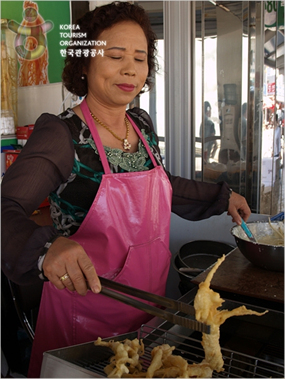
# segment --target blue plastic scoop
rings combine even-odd
[[[241,226],[244,231],[251,242],[257,243],[257,242],[253,235],[249,229],[247,225],[243,219],[242,218],[242,222]]]

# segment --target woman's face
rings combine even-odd
[[[142,29],[137,23],[128,21],[116,24],[112,27],[103,31],[98,38],[99,41],[106,41],[106,45],[104,48],[104,56],[98,55],[95,57],[90,58],[90,63],[87,71],[88,87],[88,95],[95,99],[103,105],[114,107],[125,106],[132,101],[135,96],[140,92],[145,83],[148,73],[148,63],[147,59],[148,47],[146,38]]]

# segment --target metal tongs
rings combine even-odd
[[[180,325],[186,328],[202,332],[208,334],[210,333],[210,326],[190,318],[178,315],[129,297],[123,294],[126,294],[145,300],[149,301],[163,307],[172,309],[195,317],[195,309],[192,305],[157,295],[138,289],[101,277],[99,277],[102,287],[102,288],[100,293],[104,295],[144,311],[149,314],[161,318],[174,324]]]

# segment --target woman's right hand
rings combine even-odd
[[[101,289],[101,285],[95,269],[90,259],[81,245],[74,241],[64,237],[59,237],[51,245],[46,254],[43,264],[43,271],[45,276],[59,289],[67,288],[71,291],[77,291],[79,294],[84,296],[87,292],[87,281],[93,293],[99,293]],[[59,279],[67,273],[69,278],[62,280]]]

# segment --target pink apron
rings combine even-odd
[[[69,238],[81,244],[92,261],[99,275],[130,286],[161,295],[165,295],[165,287],[168,274],[171,255],[168,248],[172,190],[170,183],[162,167],[157,164],[144,137],[133,121],[129,119],[148,152],[155,169],[139,172],[111,173],[103,146],[85,100],[84,99],[81,108],[98,150],[105,173],[91,208],[77,232]],[[148,322],[153,317],[141,311],[100,294],[95,294],[90,291],[83,297],[74,292],[67,290],[59,290],[49,282],[45,282],[44,286],[29,369],[29,377],[39,377],[43,352],[49,350],[87,342],[94,340],[99,336],[103,338],[136,330],[144,323]]]

